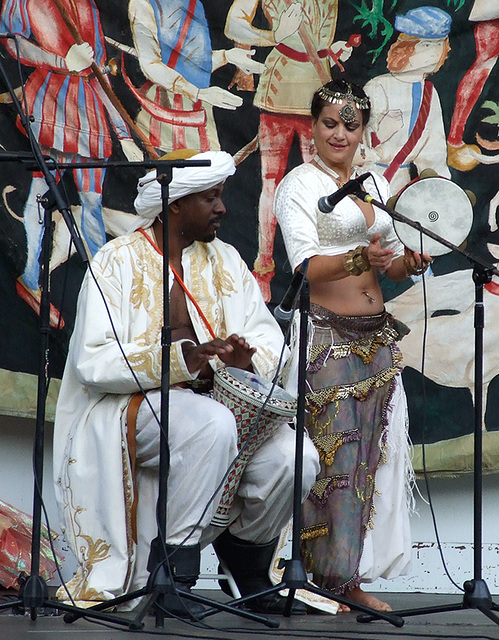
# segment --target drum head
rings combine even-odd
[[[395,205],[395,210],[410,219],[421,224],[425,228],[457,246],[461,244],[467,237],[471,229],[473,217],[472,205],[466,192],[450,180],[440,177],[429,177],[415,180],[405,187],[397,198]],[[395,230],[399,238],[404,245],[413,251],[421,252],[421,236],[418,230],[400,221],[394,221]],[[438,241],[423,234],[423,252],[433,256],[437,256],[447,253],[451,250]]]
[[[269,394],[272,388],[272,384],[254,373],[233,367],[227,367],[216,370],[214,378],[213,394],[214,399],[231,408],[238,406],[238,411],[244,407],[244,411],[259,411],[265,402],[264,416],[273,420],[279,417],[293,418],[296,414],[297,403],[295,399],[283,389],[276,385],[269,398]]]
[[[240,383],[245,386],[255,394],[255,399],[259,395],[262,401],[268,396],[272,388],[272,383],[251,372],[233,367],[228,367],[219,371],[227,375],[231,376]],[[295,404],[295,399],[279,386],[275,385],[272,393],[270,406],[278,402]]]

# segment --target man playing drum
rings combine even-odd
[[[248,462],[234,495],[227,529],[210,524],[216,512],[225,481],[225,474],[237,452],[237,429],[233,412],[207,395],[216,369],[228,366],[250,371],[268,381],[275,375],[283,342],[282,332],[265,305],[257,283],[236,250],[215,237],[226,210],[221,198],[225,179],[236,171],[233,159],[228,153],[208,151],[194,158],[211,160],[211,166],[173,169],[168,211],[171,344],[168,441],[170,454],[166,522],[166,549],[174,565],[176,593],[189,591],[198,578],[200,548],[213,541],[218,554],[230,568],[243,596],[270,586],[268,571],[280,531],[291,517],[295,434],[285,420],[254,453]],[[80,565],[68,588],[75,600],[108,600],[146,584],[150,541],[157,536],[156,512],[161,400],[161,332],[163,325],[162,191],[153,171],[141,183],[135,204],[138,215],[130,234],[112,240],[97,253],[83,283],[56,412],[54,457],[56,490],[64,533]],[[315,449],[308,439],[304,443],[303,499],[305,499],[319,469]],[[285,600],[273,593],[247,603],[255,612],[282,613]],[[167,594],[166,609],[176,615],[197,615],[201,605]],[[293,606],[303,611],[301,602]]]

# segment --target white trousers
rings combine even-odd
[[[387,415],[388,420],[386,450],[387,461],[378,467],[375,478],[376,490],[373,500],[375,511],[373,518],[373,528],[367,531],[359,568],[359,572],[362,582],[370,583],[381,577],[388,579],[408,574],[410,570],[412,547],[408,504],[411,499],[409,483],[412,469],[408,439],[407,403],[401,377],[397,375],[397,382]]]
[[[172,545],[200,543],[204,548],[222,532],[221,528],[210,525],[223,489],[220,485],[223,477],[237,453],[237,430],[233,413],[219,402],[185,388],[171,388],[169,395],[169,425],[168,436],[170,460],[167,488],[166,541]],[[252,456],[243,473],[232,507],[229,529],[238,538],[257,543],[268,542],[279,534],[292,516],[295,455],[295,431],[285,422]],[[142,584],[147,578],[146,566],[150,541],[158,534],[155,514],[158,491],[159,441],[159,425],[147,402],[143,401],[138,412],[136,435],[137,463],[137,491],[138,495],[137,518],[138,543],[133,584]],[[318,453],[307,435],[304,440],[302,501],[306,498],[319,470]],[[160,417],[160,390],[147,393],[155,414]]]

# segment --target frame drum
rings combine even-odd
[[[473,208],[469,197],[463,189],[449,179],[438,176],[418,178],[409,184],[397,195],[393,209],[458,247],[467,237],[471,229],[473,218]],[[421,235],[418,230],[400,221],[394,221],[394,227],[398,237],[405,246],[416,252],[421,252]],[[423,252],[433,257],[448,253],[450,249],[431,237],[422,234]]]

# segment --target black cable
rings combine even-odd
[[[451,584],[460,591],[464,592],[463,588],[457,584],[450,574],[445,558],[439,534],[437,520],[434,508],[431,494],[429,478],[426,463],[426,437],[425,433],[427,414],[427,399],[426,394],[425,371],[426,349],[428,326],[428,305],[426,281],[424,272],[421,277],[424,309],[424,324],[422,346],[421,371],[422,411],[423,409],[422,430],[422,458],[423,474],[428,503],[435,535],[437,546],[444,570]],[[420,254],[422,260],[423,252],[423,235],[420,231]]]

